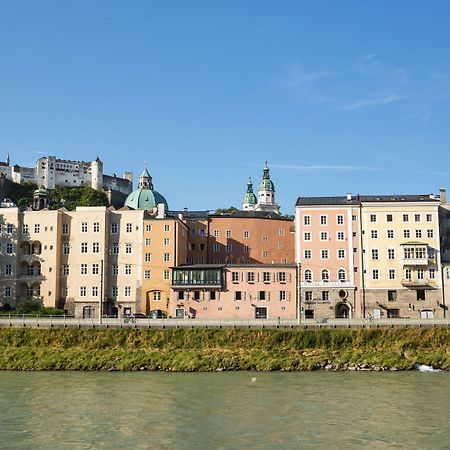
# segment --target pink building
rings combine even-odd
[[[325,318],[330,317],[343,318],[362,317],[361,307],[360,288],[361,284],[360,261],[359,204],[359,199],[349,194],[345,197],[299,197],[296,206],[296,261],[301,265],[300,288],[301,309],[304,318]]]
[[[254,319],[295,319],[297,315],[297,302],[296,293],[297,273],[296,264],[282,264],[256,265],[246,264],[244,265],[202,265],[182,266],[173,268],[172,289],[169,310],[170,316],[180,318],[215,319],[231,320]]]

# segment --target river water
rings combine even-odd
[[[141,372],[136,373],[72,372],[0,372],[0,449],[110,449],[224,449],[339,448],[450,448],[450,373],[387,372],[347,372],[257,373],[253,372],[219,373],[163,373]]]

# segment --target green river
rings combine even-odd
[[[0,372],[0,418],[1,436],[0,449],[218,449],[363,448],[450,448],[450,373],[388,372],[337,372],[265,373],[245,372],[223,373],[85,372]]]

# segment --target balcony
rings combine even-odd
[[[301,286],[305,288],[309,287],[334,288],[342,288],[346,287],[349,288],[353,287],[353,284],[349,281],[348,280],[342,281],[326,281],[323,280],[319,281],[302,281]]]
[[[428,266],[429,262],[433,262],[429,260],[431,260],[431,258],[423,257],[425,258],[406,258],[402,260],[403,265],[406,266]]]
[[[421,279],[402,279],[402,285],[406,287],[413,288],[419,288],[434,287],[434,285],[433,285],[436,281],[437,280]]]

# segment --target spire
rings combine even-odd
[[[268,191],[275,192],[275,188],[273,183],[270,178],[268,163],[269,162],[265,161],[265,165],[263,171],[263,178],[259,186],[258,192],[259,191]]]
[[[138,184],[138,188],[147,188],[151,190],[153,190],[152,178],[149,173],[147,167],[147,162],[145,161],[144,165],[144,169],[142,173],[139,178]]]
[[[247,192],[244,197],[242,205],[244,210],[253,209],[257,202],[257,199],[253,191],[253,185],[250,176],[247,185]]]
[[[6,160],[7,167],[8,166],[10,165],[10,156],[8,152]]]

